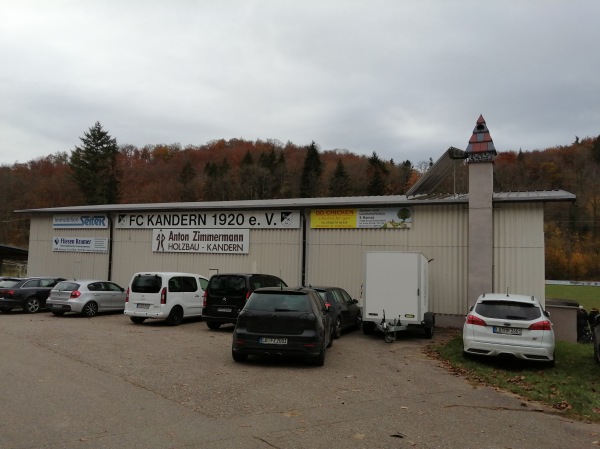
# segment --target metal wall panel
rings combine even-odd
[[[544,304],[545,298],[545,260],[543,222],[543,205],[535,203],[518,203],[507,205],[503,205],[494,209],[494,289],[498,292],[509,292],[519,294],[534,295]]]
[[[429,259],[433,259],[429,265],[431,306],[437,313],[456,314],[463,313],[466,302],[466,276],[468,211],[461,204],[447,206],[421,206],[412,208],[413,222],[411,229],[307,229],[308,250],[307,257],[307,283],[313,285],[337,285],[346,289],[351,295],[362,303],[362,287],[364,280],[363,253],[367,251],[385,250],[390,251],[420,251]]]
[[[30,239],[27,276],[59,276],[71,279],[95,278],[100,279],[108,279],[108,253],[53,252],[53,237],[90,237],[109,238],[109,229],[53,229],[52,215],[32,217],[30,228]]]
[[[250,245],[248,254],[201,254],[152,252],[152,229],[115,229],[114,233],[113,276],[115,281],[127,284],[134,273],[141,271],[176,271],[198,273],[208,277],[217,272],[262,272],[277,275],[290,285],[295,285],[300,282],[301,244],[301,232],[297,229],[250,229]]]
[[[411,229],[310,229],[310,211],[307,212],[306,247],[306,285],[336,285],[345,288],[352,296],[362,302],[362,286],[364,282],[363,252],[371,250],[420,251],[429,259],[430,297],[431,309],[439,314],[464,315],[467,311],[468,207],[464,204],[416,205],[412,207],[413,221]],[[152,252],[152,229],[115,229],[112,244],[112,279],[123,286],[127,285],[133,273],[140,271],[177,271],[194,272],[208,276],[216,272],[264,272],[278,275],[290,285],[299,285],[302,279],[302,229],[251,229],[249,254],[221,254],[159,253]],[[494,207],[494,290],[536,295],[544,301],[544,258],[543,203],[501,203]],[[52,214],[32,216],[31,224],[28,275],[61,275],[65,277],[93,277],[104,278],[108,276],[109,255],[102,253],[72,253],[52,251],[52,237],[57,236],[109,237],[109,230],[52,229]]]

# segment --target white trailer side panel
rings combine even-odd
[[[427,306],[427,279],[426,268],[427,260],[420,252],[403,252],[383,251],[381,252],[366,252],[364,258],[365,269],[364,314],[364,320],[378,322],[383,318],[383,311],[388,322],[398,318],[402,324],[420,324]]]

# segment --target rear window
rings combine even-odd
[[[210,295],[216,295],[231,296],[240,295],[244,295],[247,289],[246,284],[246,278],[242,276],[213,276],[210,280],[207,288]]]
[[[134,277],[131,288],[132,292],[139,293],[157,293],[161,290],[162,284],[162,279],[160,276],[152,275],[140,275],[135,277]]]
[[[12,287],[19,281],[13,280],[3,280],[1,281],[0,282],[0,288],[7,288]]]
[[[310,300],[306,294],[297,294],[275,293],[265,294],[267,293],[258,293],[254,292],[250,297],[245,307],[246,310],[250,310],[272,312],[307,312],[311,311]]]
[[[55,290],[68,291],[74,291],[78,289],[79,288],[79,284],[72,282],[66,282],[62,281],[64,282],[59,282],[54,288]]]
[[[511,320],[520,320],[527,321],[536,319],[541,316],[541,309],[535,304],[522,303],[505,301],[485,301],[476,305],[475,310],[478,314],[484,317],[491,318]]]

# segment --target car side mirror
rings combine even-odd
[[[353,304],[357,304],[358,302],[358,300],[356,299],[352,299],[351,303]]]
[[[550,318],[550,312],[549,312],[545,310],[543,311],[545,312],[543,312],[546,317]]]

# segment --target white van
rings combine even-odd
[[[147,319],[165,319],[169,325],[179,325],[184,318],[202,316],[203,297],[204,291],[209,280],[201,275],[197,274],[170,272],[141,272],[133,275],[127,291],[124,314],[130,317],[131,321],[136,324],[141,324]]]

